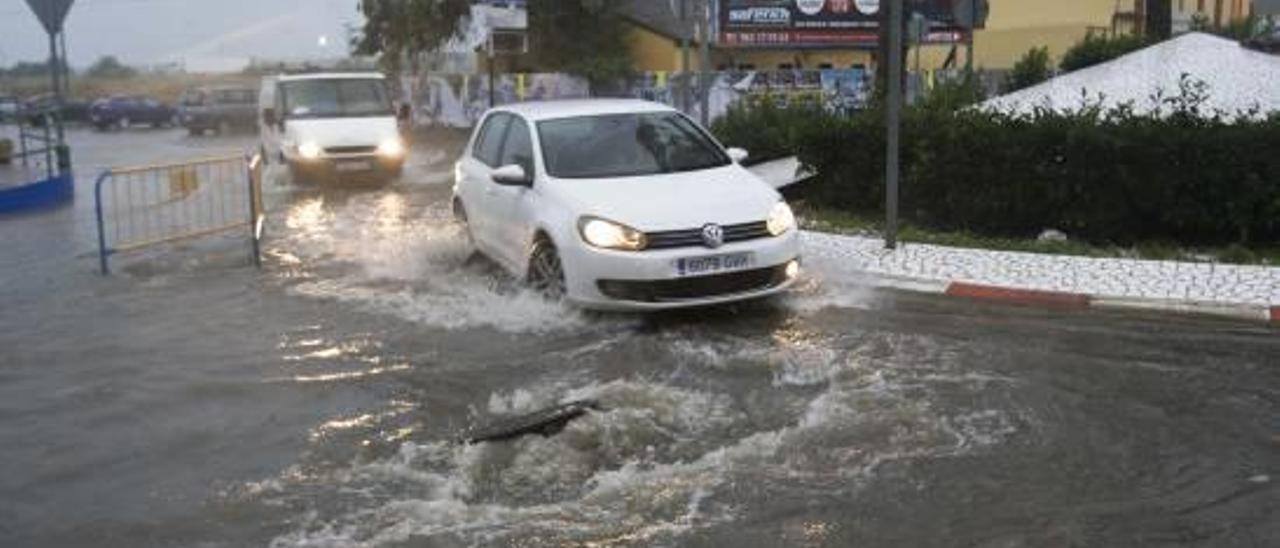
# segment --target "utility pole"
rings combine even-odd
[[[888,0],[883,4],[888,4],[888,71],[886,121],[887,131],[886,164],[886,213],[885,248],[892,250],[897,248],[898,202],[900,166],[900,115],[903,99],[902,81],[903,65],[903,0]]]
[[[966,73],[971,75],[973,71],[974,51],[974,40],[976,32],[976,28],[978,15],[978,0],[969,0],[970,4],[970,18],[969,31],[966,43]]]
[[[700,99],[700,122],[705,128],[710,122],[709,108],[710,98],[710,89],[714,75],[711,71],[711,62],[710,43],[712,39],[713,19],[711,5],[708,0],[702,0],[703,15],[701,24],[700,41],[701,51],[699,87]]]
[[[681,49],[681,70],[683,74],[679,103],[678,108],[683,111],[687,112],[690,104],[689,98],[690,80],[690,41],[687,32],[689,25],[688,0],[679,0],[678,8],[681,33],[680,45]]]

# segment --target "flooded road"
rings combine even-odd
[[[1280,543],[1280,331],[1271,326],[1215,320],[1010,307],[868,289],[839,261],[810,254],[801,289],[781,299],[715,310],[653,316],[588,314],[545,302],[470,254],[449,218],[446,200],[455,140],[422,141],[404,180],[386,187],[292,187],[275,176],[268,186],[270,222],[264,269],[247,268],[242,240],[218,238],[117,258],[115,277],[96,276],[89,176],[102,167],[251,150],[254,139],[191,139],[180,133],[135,131],[122,134],[72,133],[80,179],[77,204],[52,213],[0,218],[0,505],[0,546],[862,546],[1273,546]],[[603,406],[555,435],[464,447],[452,441],[470,426],[577,399],[595,399]]]

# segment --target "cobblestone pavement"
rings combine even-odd
[[[852,262],[850,268],[872,275],[926,284],[935,283],[945,289],[946,284],[964,283],[1006,288],[1086,295],[1098,300],[1128,299],[1170,303],[1202,303],[1214,306],[1269,307],[1280,306],[1280,268],[1272,267],[1067,256],[968,249],[921,244],[904,244],[896,251],[885,251],[882,240],[873,238],[805,232],[803,238],[806,255]]]

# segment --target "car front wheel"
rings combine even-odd
[[[455,221],[461,228],[469,246],[474,247],[475,240],[468,219],[466,210],[460,199],[455,198],[453,202],[453,216]]]
[[[555,246],[547,238],[541,238],[535,244],[530,256],[530,262],[528,270],[528,283],[536,291],[551,299],[557,300],[564,297],[566,290],[566,285],[563,266]]]

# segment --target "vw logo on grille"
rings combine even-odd
[[[705,225],[702,229],[701,234],[704,245],[710,248],[717,248],[723,245],[724,241],[724,230],[720,225],[712,223]]]

